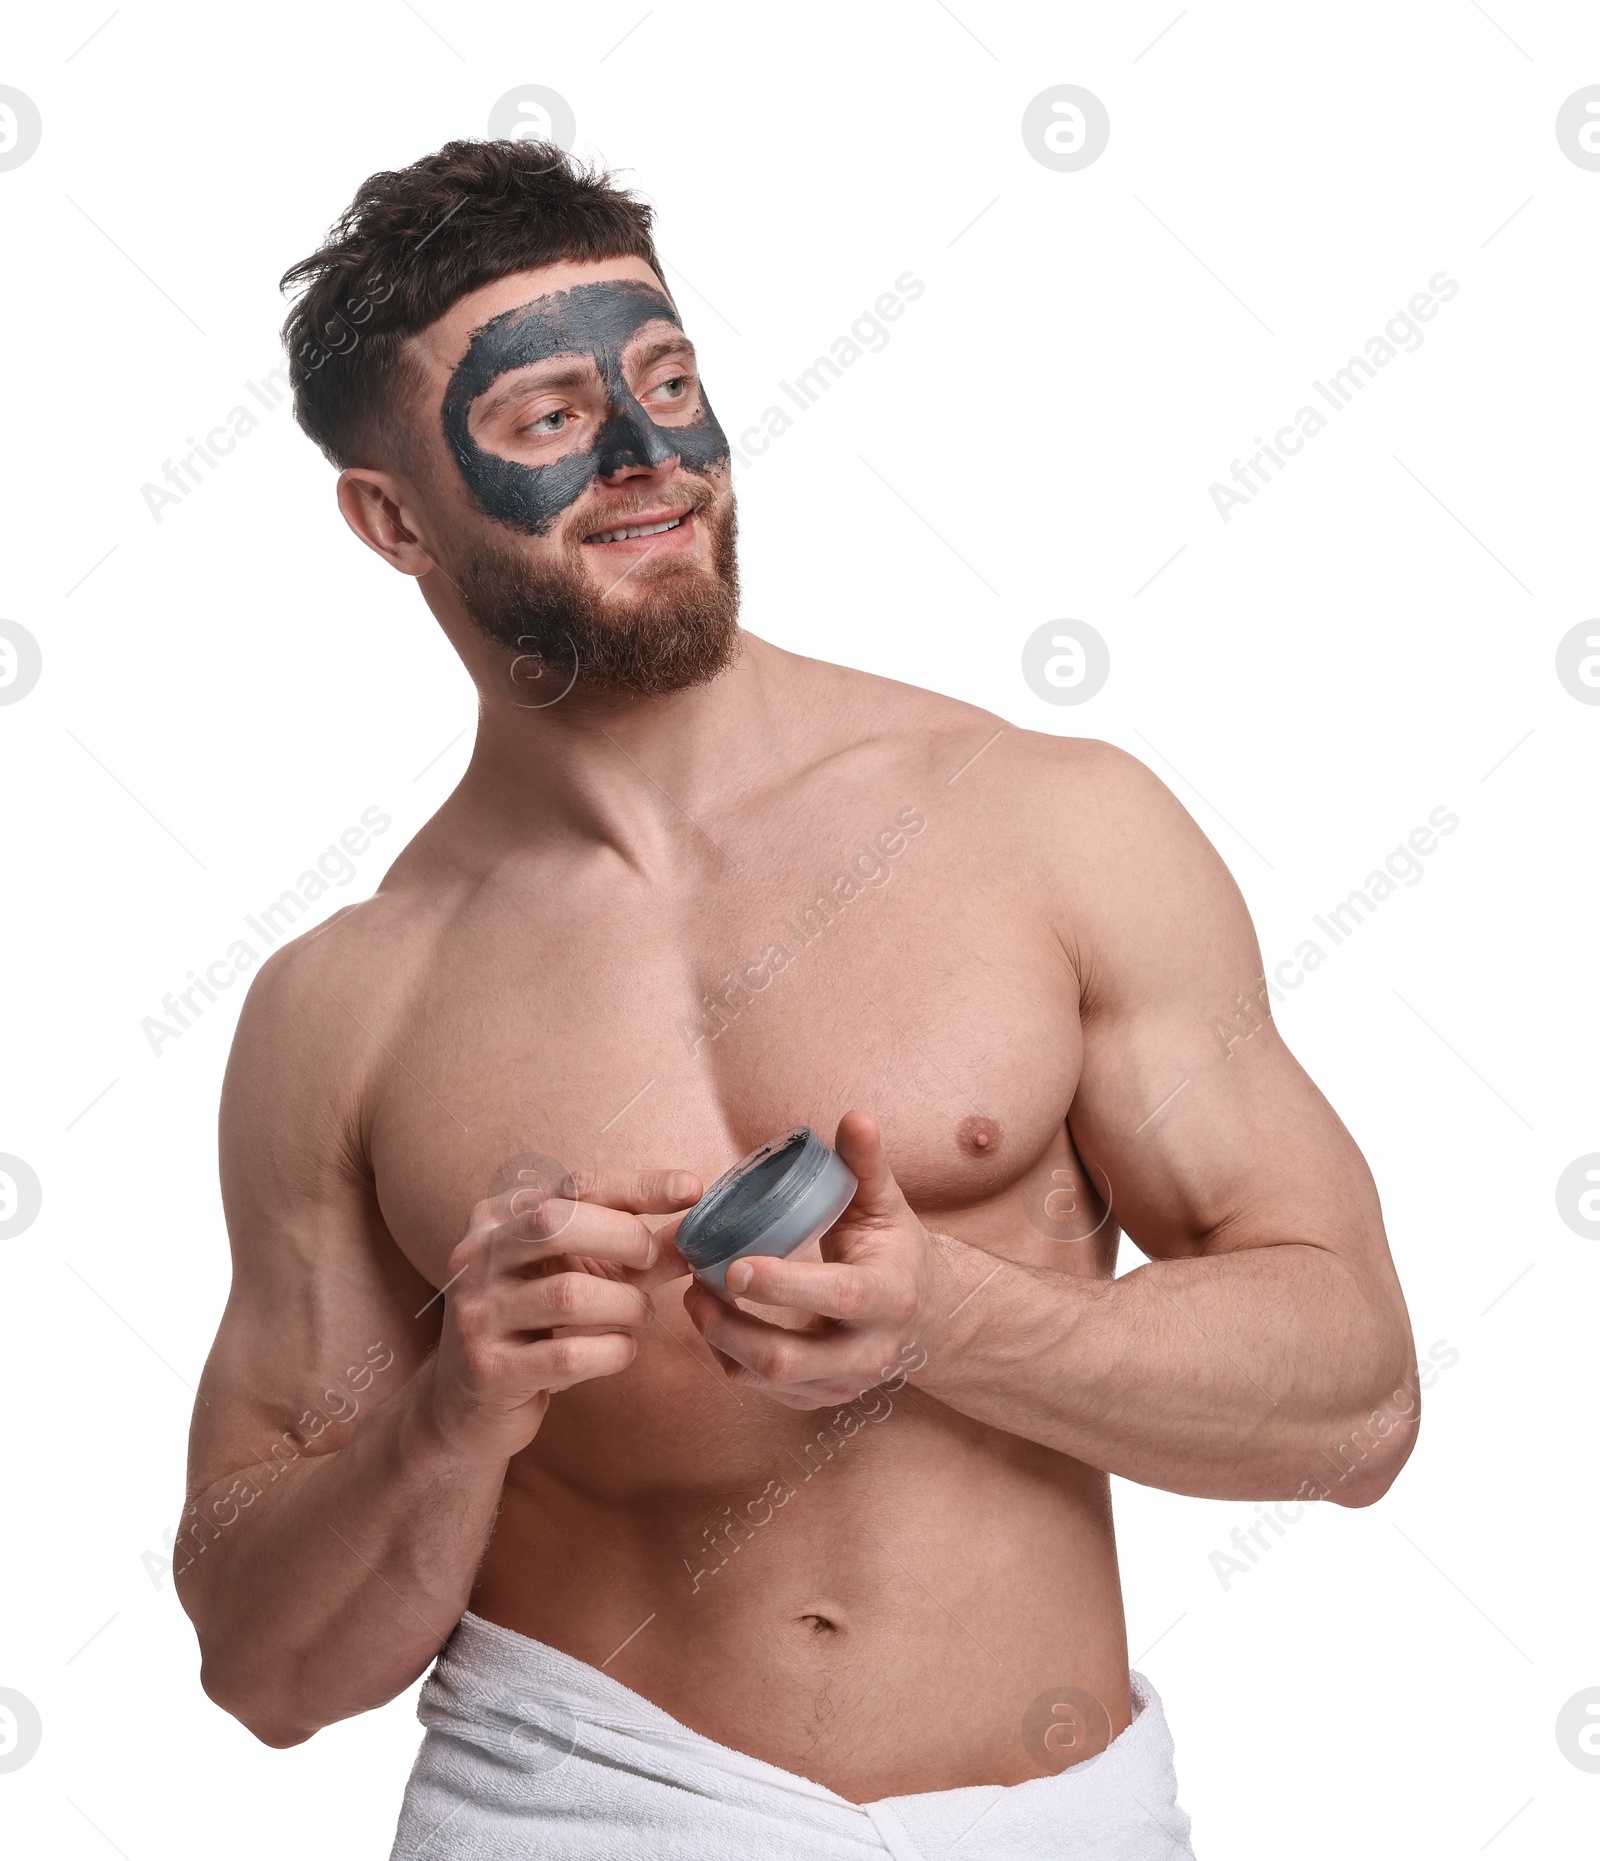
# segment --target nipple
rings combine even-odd
[[[993,1119],[979,1115],[972,1115],[963,1120],[958,1126],[955,1134],[958,1147],[963,1153],[975,1159],[984,1160],[997,1156],[1002,1140],[1001,1128]]]

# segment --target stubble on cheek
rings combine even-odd
[[[707,682],[731,662],[738,647],[738,589],[735,504],[726,489],[702,505],[696,519],[703,530],[702,551],[697,561],[638,559],[608,584],[601,584],[585,557],[582,537],[594,529],[595,513],[573,514],[554,545],[518,543],[481,520],[460,536],[447,572],[469,616],[488,638],[515,655],[507,665],[534,659],[563,673],[558,685],[581,696],[586,691],[653,695]]]

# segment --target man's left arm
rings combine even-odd
[[[1243,901],[1220,859],[1173,796],[1132,757],[1087,744],[1095,792],[1093,840],[1078,836],[1051,903],[1079,986],[1084,1064],[1067,1121],[1082,1159],[1149,1263],[1112,1281],[1016,1263],[928,1230],[903,1200],[871,1118],[847,1113],[837,1139],[862,1188],[826,1244],[827,1263],[750,1261],[742,1298],[822,1315],[808,1330],[787,1331],[693,1289],[686,1298],[695,1321],[732,1375],[797,1408],[843,1403],[890,1374],[911,1337],[928,1354],[916,1385],[957,1411],[1134,1481],[1190,1495],[1225,1498],[1325,1497],[1360,1506],[1381,1497],[1411,1450],[1419,1404],[1412,1339],[1371,1176],[1349,1133],[1288,1051],[1270,1017],[1256,940]]]

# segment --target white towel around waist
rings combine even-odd
[[[1010,1786],[979,1786],[892,1797],[860,1806],[812,1781],[705,1738],[593,1666],[468,1612],[421,1690],[417,1715],[427,1730],[406,1790],[391,1861],[797,1861],[887,1856],[905,1861],[1193,1861],[1188,1818],[1177,1805],[1171,1739],[1155,1689],[1133,1674],[1134,1719],[1103,1753],[1060,1773]]]

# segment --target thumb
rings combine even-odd
[[[859,1185],[843,1220],[869,1226],[891,1226],[907,1212],[906,1200],[891,1171],[880,1128],[871,1115],[857,1109],[844,1113],[837,1128],[835,1148],[857,1179]]]

